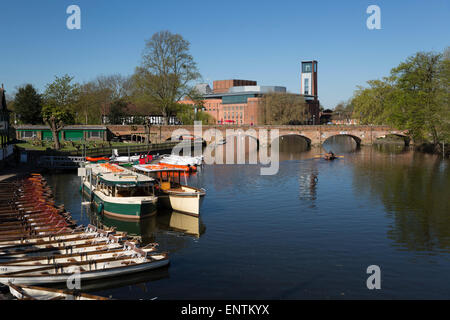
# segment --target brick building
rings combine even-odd
[[[279,86],[263,86],[257,85],[257,81],[236,79],[222,80],[213,81],[213,89],[207,84],[200,84],[196,87],[203,97],[204,111],[211,115],[215,120],[217,124],[259,125],[259,105],[262,99],[265,94],[274,92],[285,93],[287,88]],[[307,123],[314,124],[319,124],[319,102],[317,92],[317,61],[302,61],[300,94],[303,95],[308,105],[308,109],[310,116]],[[186,98],[179,103],[194,105],[194,102]]]

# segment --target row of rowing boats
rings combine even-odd
[[[86,227],[69,224],[70,216],[63,208],[54,205],[50,188],[46,184],[45,179],[38,174],[21,181],[12,182],[9,187],[13,186],[15,191],[7,195],[7,184],[0,184],[0,197],[4,200],[0,206],[0,284],[9,286],[11,294],[20,299],[73,299],[78,300],[105,299],[99,297],[66,290],[54,289],[36,286],[55,284],[59,286],[66,284],[74,278],[82,285],[87,280],[108,279],[163,267],[169,264],[168,254],[164,252],[157,252],[155,243],[144,246],[128,238],[126,234],[107,229],[100,229],[92,225]],[[10,227],[15,232],[5,233]],[[29,198],[27,191],[34,196]],[[65,221],[65,226],[59,223]]]

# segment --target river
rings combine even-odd
[[[205,188],[207,192],[199,219],[173,212],[159,212],[156,216],[137,223],[125,223],[99,217],[81,205],[80,178],[74,173],[50,174],[46,175],[59,203],[63,203],[79,223],[100,222],[142,236],[143,242],[158,242],[160,250],[169,251],[171,262],[168,268],[123,278],[82,286],[82,290],[117,299],[430,299],[450,299],[448,279],[450,264],[450,162],[433,155],[418,153],[399,145],[365,147],[357,148],[352,138],[340,137],[327,141],[323,148],[308,149],[300,137],[284,137],[280,143],[280,167],[277,175],[260,175],[260,165],[204,165],[200,172],[188,179],[189,184]],[[366,285],[369,265],[379,265],[381,273],[381,289],[369,290]],[[325,149],[344,156],[334,161],[326,161],[313,157]]]

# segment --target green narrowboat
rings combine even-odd
[[[154,192],[155,179],[129,170],[125,168],[109,163],[90,163],[85,165],[86,173],[82,180],[82,190],[89,196],[91,201],[97,209],[97,213],[106,215],[115,218],[130,220],[136,220],[142,217],[156,214],[157,202],[158,199]]]

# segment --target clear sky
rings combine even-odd
[[[257,80],[258,84],[286,86],[289,92],[299,93],[300,60],[318,60],[318,81],[319,99],[325,108],[332,108],[340,101],[350,98],[357,85],[363,85],[367,80],[379,78],[388,74],[390,69],[418,51],[441,51],[450,44],[450,0],[419,1],[415,0],[327,1],[224,0],[220,1],[186,0],[128,0],[39,0],[0,0],[0,80],[11,95],[16,87],[30,82],[40,90],[57,75],[70,74],[79,82],[89,81],[97,76],[118,73],[129,76],[139,63],[145,42],[157,31],[166,30],[180,34],[191,43],[191,52],[200,69],[204,82],[232,78]],[[381,8],[381,30],[370,30],[365,26],[368,15],[365,10],[372,3]],[[75,4],[81,8],[81,30],[67,30],[67,6]]]

